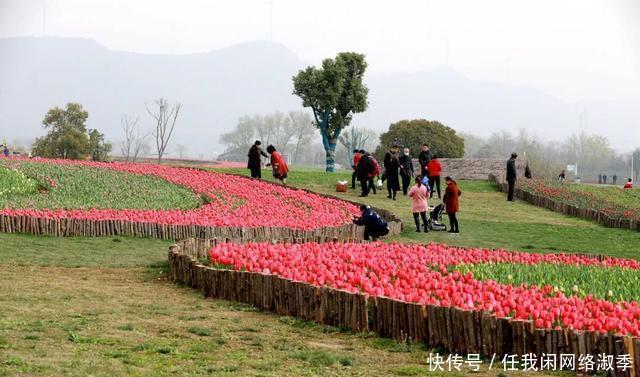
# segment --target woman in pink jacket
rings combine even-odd
[[[414,219],[416,226],[416,232],[421,232],[419,217],[419,215],[422,219],[424,232],[428,232],[427,221],[428,202],[427,199],[429,194],[426,186],[422,184],[421,177],[415,177],[415,184],[410,190],[408,194],[412,201],[412,210]]]

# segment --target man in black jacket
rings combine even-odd
[[[370,154],[361,151],[362,155],[356,168],[356,173],[357,177],[361,184],[362,192],[360,196],[364,197],[368,196],[370,188],[369,182],[373,173],[375,168]]]
[[[508,185],[508,196],[507,201],[514,201],[514,193],[516,180],[517,178],[516,163],[517,153],[512,153],[510,158],[507,162],[507,167],[506,178]]]
[[[414,175],[414,170],[412,161],[412,157],[410,154],[410,148],[404,148],[403,153],[399,158],[400,168],[400,174],[402,182],[402,187],[403,195],[407,195],[408,189],[410,185],[412,176]]]
[[[268,157],[268,156],[265,152],[261,150],[261,143],[258,139],[250,149],[248,153],[248,163],[247,168],[250,169],[252,178],[261,178],[261,164],[262,166],[261,156]]]
[[[431,154],[430,150],[429,145],[425,143],[422,147],[422,150],[419,155],[418,158],[420,164],[421,172],[421,176],[423,177],[427,177],[428,175],[427,165],[431,159]]]
[[[363,204],[360,208],[362,215],[359,217],[353,217],[353,223],[357,225],[364,226],[364,239],[367,240],[371,239],[373,241],[388,234],[389,232],[389,227],[387,221],[385,220],[370,207]]]

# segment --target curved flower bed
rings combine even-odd
[[[177,185],[185,187],[206,198],[206,203],[198,208],[185,210],[101,209],[54,209],[8,208],[0,209],[0,216],[22,216],[41,219],[111,220],[144,223],[215,227],[240,227],[247,228],[270,227],[281,227],[299,230],[310,230],[326,227],[335,227],[351,223],[351,215],[358,213],[357,207],[350,203],[302,191],[274,185],[267,182],[202,170],[155,165],[119,162],[107,163],[80,161],[37,159],[39,163],[66,166],[84,166],[99,169],[106,169],[141,175],[158,177]]]
[[[536,179],[522,180],[518,182],[518,186],[523,190],[531,193],[553,199],[579,208],[590,209],[597,209],[607,216],[618,219],[640,220],[640,197],[636,190],[623,190],[618,187],[596,186],[580,184],[573,184],[569,183],[561,184],[547,180],[538,178]]]
[[[479,281],[470,273],[462,274],[456,270],[455,265],[483,263],[558,264],[581,266],[618,267],[640,272],[640,261],[610,258],[602,260],[584,256],[557,254],[533,254],[458,248],[432,244],[428,246],[378,243],[360,244],[319,243],[289,244],[250,243],[245,244],[223,243],[213,247],[210,252],[211,263],[220,266],[229,266],[233,269],[275,275],[288,279],[375,297],[385,297],[406,302],[457,308],[467,310],[486,310],[498,318],[509,317],[515,319],[532,320],[536,328],[582,330],[640,336],[640,307],[637,301],[615,302],[595,298],[591,295],[580,297],[565,293],[550,286],[539,286],[535,284],[502,284],[491,280]]]

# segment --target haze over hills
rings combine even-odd
[[[0,139],[32,138],[44,134],[40,124],[48,109],[73,101],[82,103],[89,112],[88,128],[100,128],[113,143],[121,139],[120,116],[125,113],[139,116],[142,126],[151,127],[152,123],[144,105],[161,96],[183,104],[173,143],[187,145],[190,156],[210,158],[224,149],[218,143],[219,135],[232,129],[240,115],[302,109],[300,99],[292,95],[291,77],[300,69],[308,65],[283,45],[263,42],[248,43],[205,53],[182,55],[152,55],[109,50],[92,40],[72,38],[34,37],[0,38]],[[458,130],[485,136],[502,129],[515,130],[521,127],[548,139],[562,138],[577,130],[580,113],[586,111],[587,131],[608,136],[613,147],[628,150],[634,146],[633,141],[640,139],[640,104],[631,101],[567,103],[531,87],[514,86],[471,80],[447,68],[408,74],[367,75],[366,80],[370,90],[368,112],[354,116],[353,124],[384,131],[392,121],[409,118],[424,118],[438,120]]]

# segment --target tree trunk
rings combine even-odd
[[[325,147],[326,159],[326,172],[334,173],[335,169],[335,149],[336,145],[335,143],[331,144],[333,145],[329,144],[329,148]]]

